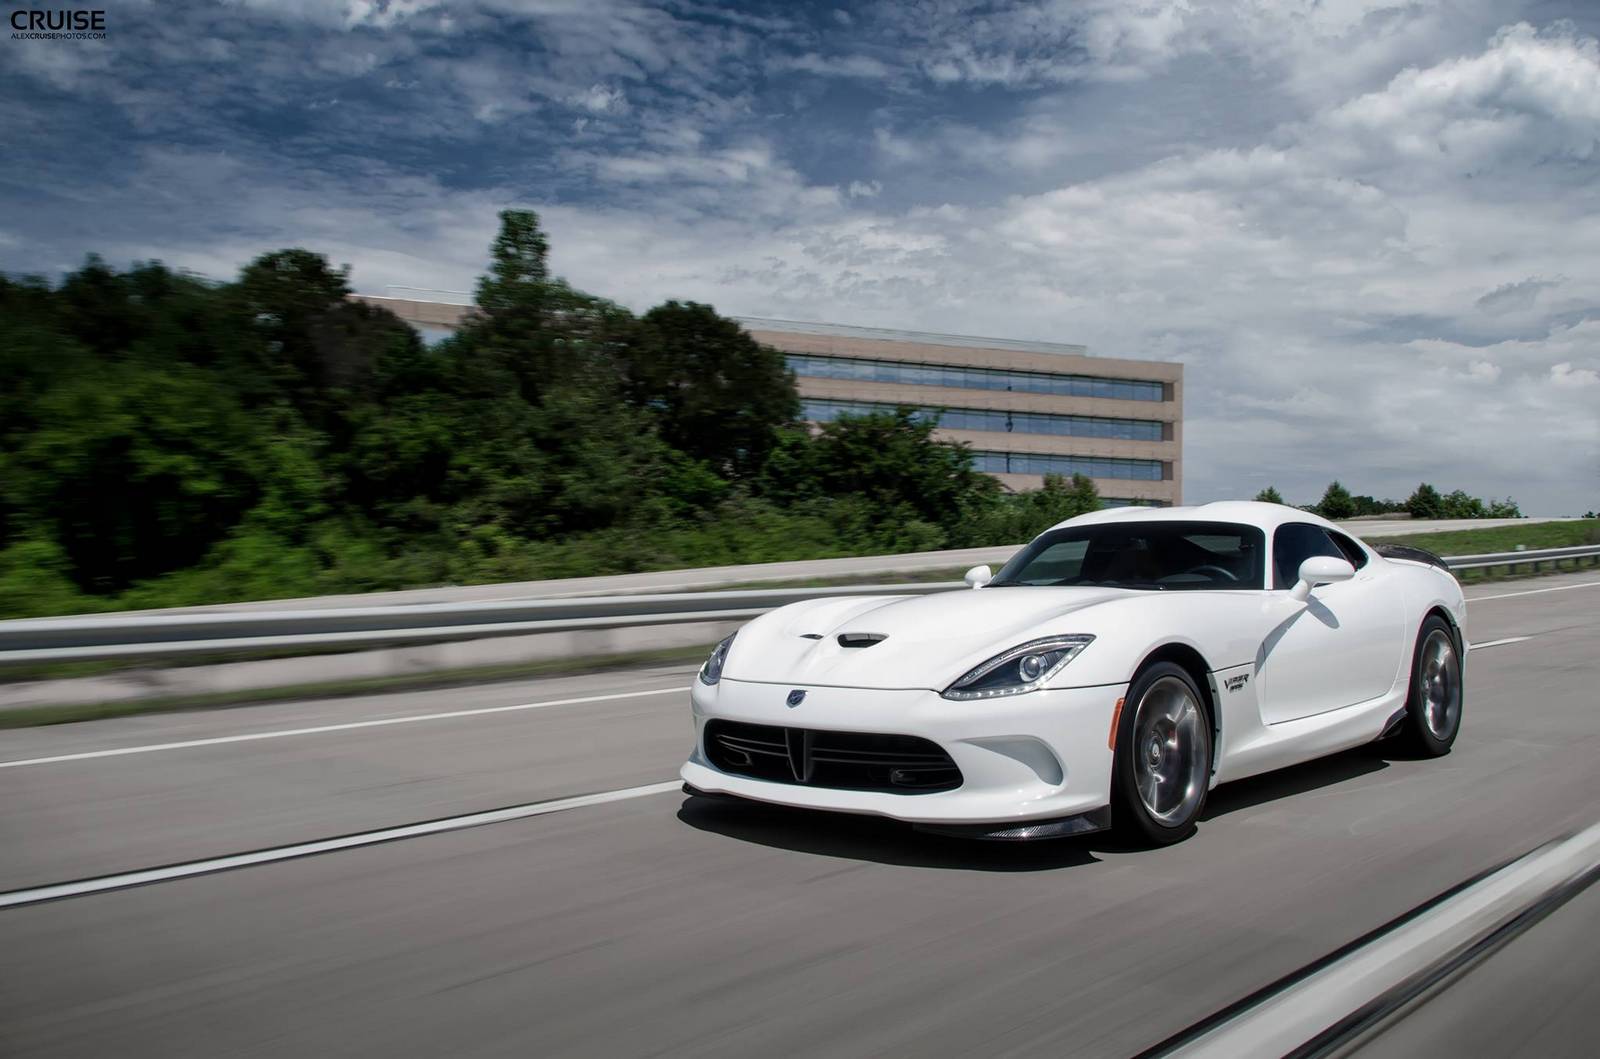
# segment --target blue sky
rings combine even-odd
[[[1188,500],[1250,495],[1267,483],[1308,501],[1336,474],[1356,492],[1404,496],[1419,480],[1520,500],[1526,510],[1562,514],[1600,506],[1600,5],[1577,0],[1083,0],[1038,4],[641,4],[601,0],[116,2],[105,41],[0,41],[0,86],[9,105],[0,161],[0,270],[60,274],[95,251],[120,264],[151,258],[220,279],[263,250],[301,244],[352,266],[356,288],[381,295],[391,284],[469,291],[502,207],[533,206],[545,216],[558,273],[639,310],[671,296],[706,301],[729,313],[1084,343],[1096,352],[1185,362]]]

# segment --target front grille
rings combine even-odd
[[[962,785],[961,771],[939,744],[914,736],[827,731],[764,725],[716,719],[707,722],[704,732],[705,752],[710,763],[721,771],[763,780],[823,788],[902,793],[924,793],[954,789]]]

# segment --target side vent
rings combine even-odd
[[[869,647],[887,638],[886,634],[868,633],[842,633],[837,636],[837,641],[840,646],[846,648],[864,648]]]
[[[804,634],[800,634],[802,638],[813,640],[820,640],[823,638],[823,634],[813,633],[808,633]]]

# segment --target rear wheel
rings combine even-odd
[[[1114,752],[1112,788],[1115,827],[1127,837],[1160,845],[1177,842],[1191,834],[1207,798],[1212,758],[1212,728],[1201,692],[1186,670],[1172,663],[1158,662],[1142,670],[1131,683],[1120,714]]]
[[[1460,728],[1463,700],[1463,674],[1457,642],[1450,625],[1436,614],[1425,619],[1419,632],[1413,663],[1406,719],[1404,723],[1406,741],[1417,751],[1427,756],[1441,756],[1449,752]]]

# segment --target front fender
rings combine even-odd
[[[1095,608],[1093,627],[1058,630],[1091,633],[1097,638],[1053,681],[1052,687],[1087,687],[1129,682],[1144,659],[1163,647],[1178,644],[1198,652],[1211,672],[1254,662],[1266,624],[1271,623],[1270,598],[1258,591],[1234,592],[1174,593],[1124,599]]]

